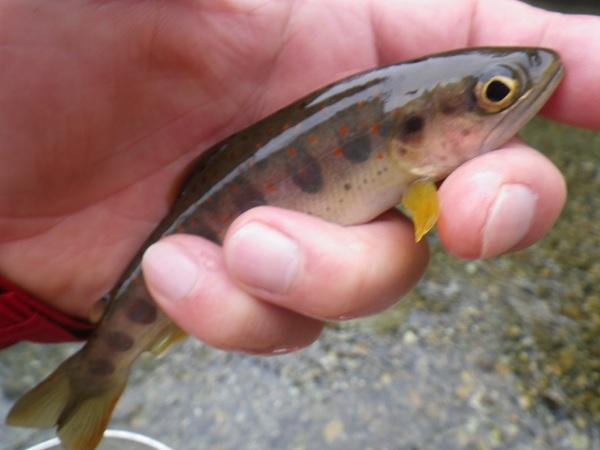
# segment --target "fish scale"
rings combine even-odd
[[[14,426],[55,427],[66,450],[94,450],[101,439],[115,405],[125,387],[132,364],[143,351],[163,349],[182,334],[154,302],[143,282],[141,259],[146,248],[165,235],[181,232],[196,234],[220,244],[231,222],[246,210],[259,205],[269,205],[302,211],[342,225],[364,223],[396,205],[401,199],[413,218],[417,240],[435,223],[438,210],[434,184],[466,160],[502,145],[540,109],[559,83],[563,70],[558,54],[551,50],[538,48],[478,48],[453,51],[367,71],[322,88],[212,147],[195,163],[169,213],[144,243],[108,297],[109,303],[99,325],[82,349],[60,365],[49,377],[18,400],[8,415],[7,423]]]

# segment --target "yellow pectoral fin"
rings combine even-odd
[[[418,243],[435,225],[439,216],[439,202],[436,187],[432,180],[417,180],[409,185],[407,190],[404,194],[402,200],[402,204],[410,214],[415,228],[415,239]]]

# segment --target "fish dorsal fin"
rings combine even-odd
[[[416,242],[420,241],[435,225],[439,216],[439,201],[437,193],[437,189],[433,181],[427,179],[415,181],[409,185],[402,199],[402,204],[410,214],[414,225]]]

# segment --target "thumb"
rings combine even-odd
[[[439,224],[440,237],[449,251],[462,258],[488,258],[528,246],[540,239],[551,227],[557,219],[564,204],[566,196],[565,182],[560,172],[545,156],[515,139],[502,149],[485,154],[466,163],[455,171],[445,180],[440,189],[441,210]]]

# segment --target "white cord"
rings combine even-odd
[[[149,449],[156,450],[175,450],[166,445],[149,437],[136,433],[123,430],[106,430],[104,434],[104,438],[115,438],[146,445]],[[60,442],[58,438],[54,438],[49,440],[25,449],[26,450],[58,450],[59,448]]]

